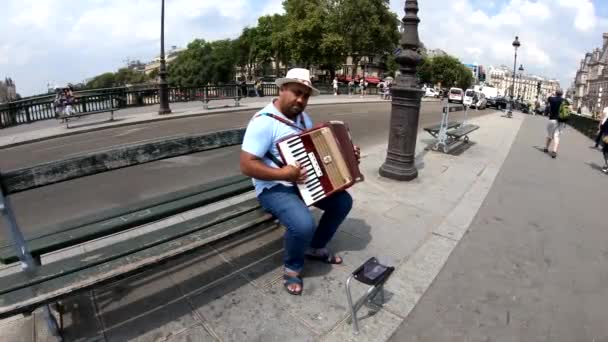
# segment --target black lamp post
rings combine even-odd
[[[516,69],[517,55],[517,51],[520,46],[521,45],[519,41],[518,36],[516,36],[514,42],[513,40],[512,46],[514,47],[515,53],[514,57],[513,78],[511,92],[511,107],[510,107],[508,112],[508,116],[511,117],[512,113],[513,101],[515,85]]]
[[[159,88],[159,97],[160,103],[159,114],[162,115],[171,113],[171,108],[170,110],[169,103],[168,84],[166,78],[166,69],[164,47],[164,6],[165,2],[166,1],[162,0],[161,19],[161,49],[160,53]]]
[[[405,15],[402,20],[403,26],[400,42],[402,49],[395,61],[399,64],[400,75],[396,77],[395,85],[392,89],[392,103],[388,149],[386,159],[379,171],[381,176],[395,180],[408,181],[417,178],[418,172],[415,166],[415,151],[421,102],[423,91],[417,87],[416,69],[422,59],[418,51],[420,45],[418,31],[418,25],[420,21],[417,15],[419,9],[417,0],[405,0]]]
[[[523,65],[520,64],[520,67],[518,68],[519,74],[519,80],[520,78],[518,89],[518,98],[523,99],[524,88],[523,81],[523,74],[524,70]],[[521,96],[520,94],[521,92]]]

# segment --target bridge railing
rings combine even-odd
[[[125,108],[159,104],[159,88],[136,88],[118,87],[116,88],[90,89],[75,92],[73,108],[78,113],[97,111],[112,107],[110,101],[115,101],[113,108]],[[0,104],[0,129],[33,122],[57,118],[54,102],[54,94],[31,97],[16,101]],[[175,102],[202,101],[249,96],[254,94],[254,88],[253,84],[241,85],[211,85],[195,87],[169,87],[169,102]],[[274,84],[262,84],[262,96],[278,96],[278,87]],[[333,94],[332,84],[315,84],[322,94]],[[370,85],[367,90],[369,95],[378,94],[377,87]],[[346,84],[340,84],[339,89],[340,94],[347,94],[348,90]]]

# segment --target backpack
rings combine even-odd
[[[567,121],[570,115],[570,109],[566,101],[564,100],[562,100],[562,101],[559,108],[559,119],[562,121]]]

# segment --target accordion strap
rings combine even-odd
[[[304,131],[305,129],[305,123],[302,114],[299,118],[300,123],[304,128],[301,127],[296,125],[292,122],[286,119],[271,113],[261,113],[257,115],[260,116],[268,116],[289,126],[295,128],[300,131]]]
[[[281,117],[273,114],[271,113],[261,113],[257,115],[260,116],[266,116],[270,117],[287,125],[297,129],[301,131],[304,131],[305,129],[294,124],[288,120]],[[283,167],[285,164],[281,161],[269,151],[268,150],[264,156],[268,158],[279,167]],[[303,120],[303,116],[304,115],[300,116],[300,121],[301,125],[305,127],[304,118]]]

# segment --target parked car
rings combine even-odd
[[[431,97],[438,98],[439,96],[439,92],[433,88],[426,88],[424,97]]]
[[[463,105],[467,106],[471,106],[473,101],[473,99],[476,93],[473,89],[467,89],[464,94],[463,101],[462,100]]]
[[[487,107],[487,101],[484,93],[477,93],[477,99],[478,99],[476,103],[471,103],[470,107],[473,108],[482,109],[486,109]]]
[[[493,107],[500,110],[500,109],[504,109],[507,108],[507,105],[509,101],[507,98],[501,96],[497,96],[497,97],[489,99],[488,102],[488,107]]]
[[[448,102],[464,103],[463,102],[464,91],[460,88],[450,88],[448,95]]]

